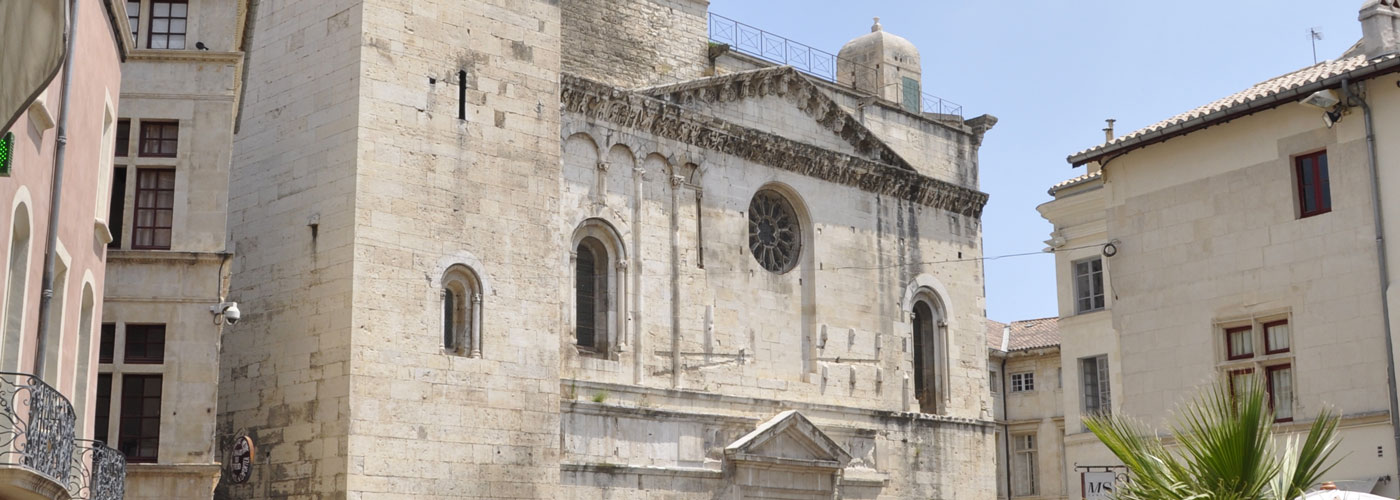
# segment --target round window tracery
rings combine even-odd
[[[755,259],[768,271],[780,274],[787,272],[795,266],[801,251],[801,230],[799,221],[792,206],[785,197],[775,191],[765,189],[756,193],[749,206],[749,247]]]

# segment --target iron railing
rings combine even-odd
[[[874,72],[874,68],[846,59],[842,59],[836,55],[786,38],[717,14],[709,13],[709,38],[711,42],[728,45],[732,50],[779,64],[790,66],[807,74],[841,86],[852,87],[859,75],[854,74],[859,70]],[[917,108],[922,112],[962,117],[963,107],[959,104],[919,91]],[[914,99],[906,99],[902,85],[894,85],[897,96],[893,101],[903,106]],[[842,65],[853,69],[844,79],[839,72]]]
[[[34,375],[20,373],[0,372],[0,464],[17,464],[49,478],[60,484],[68,484],[75,439],[75,415],[71,404],[60,392]]]
[[[71,466],[71,472],[67,486],[72,500],[123,500],[126,460],[122,454],[99,441],[77,439]]]

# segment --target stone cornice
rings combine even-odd
[[[132,50],[128,61],[160,61],[164,62],[175,61],[219,63],[235,65],[241,63],[244,54],[240,52],[219,52],[196,50],[173,50],[151,49]]]
[[[857,152],[886,164],[913,171],[913,167],[903,158],[798,71],[788,65],[743,72],[639,90],[638,92],[684,106],[697,102],[708,103],[741,101],[751,98],[775,96],[784,98],[819,124],[852,145]]]
[[[955,184],[921,175],[904,166],[894,166],[817,147],[713,118],[665,101],[569,74],[562,74],[561,79],[561,102],[566,113],[576,113],[588,119],[642,131],[659,137],[734,156],[756,163],[859,189],[969,216],[979,217],[988,199],[987,194]]]

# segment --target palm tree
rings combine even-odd
[[[1291,500],[1299,497],[1337,463],[1329,458],[1337,445],[1336,434],[1339,418],[1332,412],[1324,409],[1313,422],[1305,438],[1300,441],[1296,435],[1286,439],[1281,448],[1276,446],[1273,432],[1274,416],[1266,391],[1256,381],[1248,381],[1237,392],[1218,382],[1180,409],[1181,417],[1170,433],[1176,443],[1170,451],[1162,438],[1134,419],[1115,415],[1085,418],[1086,426],[1128,467],[1129,480],[1119,484],[1112,496],[1117,500]]]

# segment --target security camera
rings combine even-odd
[[[217,325],[221,320],[226,322],[231,326],[236,324],[241,318],[241,313],[236,302],[223,302],[210,308],[211,313],[215,316],[214,320]]]

